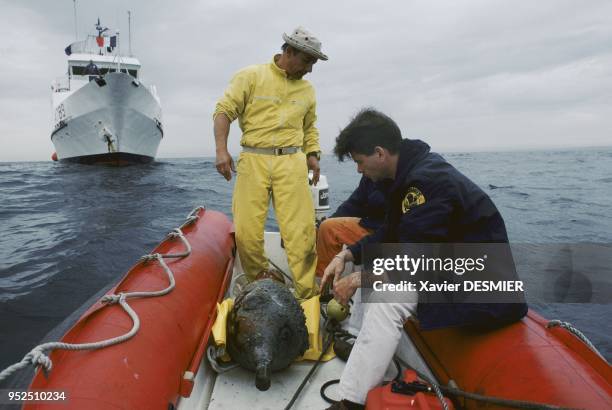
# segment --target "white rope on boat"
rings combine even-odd
[[[567,330],[574,335],[584,343],[601,358],[607,363],[608,363],[605,358],[585,335],[581,331],[576,328],[570,323],[555,319],[548,322],[546,327],[548,328],[559,327],[563,328]]]
[[[188,215],[186,220],[181,226],[168,234],[169,238],[179,238],[185,247],[185,252],[170,254],[161,254],[157,253],[145,255],[139,259],[143,263],[156,260],[168,275],[169,286],[163,290],[142,292],[133,292],[105,295],[99,301],[107,306],[113,304],[119,303],[132,320],[133,326],[131,330],[123,335],[102,341],[78,344],[71,344],[59,342],[48,342],[35,347],[19,362],[12,365],[0,372],[0,383],[16,372],[30,365],[41,367],[46,377],[53,365],[48,353],[56,349],[69,350],[95,350],[121,343],[133,337],[138,331],[140,327],[140,320],[135,311],[128,305],[127,300],[134,298],[159,297],[170,293],[175,287],[174,274],[165,262],[163,258],[181,258],[189,256],[192,250],[190,243],[185,237],[181,229],[186,226],[191,224],[198,219],[197,213],[204,208],[201,206],[196,208]]]
[[[449,410],[449,408],[444,396],[437,383],[436,383],[432,381],[430,384],[443,409],[445,410]]]
[[[413,369],[422,380],[429,384],[429,391],[433,391],[441,406],[443,410],[449,410],[448,404],[436,380],[429,378],[427,375],[423,374],[396,356],[393,356],[397,358],[398,362],[403,363],[404,367],[411,369]]]
[[[207,349],[207,358],[212,369],[218,374],[224,373],[235,368],[239,367],[239,363],[231,362],[227,364],[223,364],[219,363],[218,359],[222,357],[225,353],[225,348],[218,348],[214,345],[210,345]]]
[[[186,218],[186,221],[178,228],[181,229],[191,224],[196,221],[199,217],[198,218],[197,213],[201,210],[205,210],[204,206],[199,206],[190,212]]]

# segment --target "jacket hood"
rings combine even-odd
[[[426,143],[417,139],[414,140],[404,139],[401,144],[399,152],[399,158],[395,176],[393,186],[403,183],[406,177],[419,162],[429,154],[430,150],[430,146]]]

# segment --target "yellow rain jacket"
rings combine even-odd
[[[243,132],[240,144],[244,146],[259,147],[287,147],[294,146],[301,147],[304,153],[320,151],[318,130],[315,125],[317,119],[315,93],[311,84],[305,80],[288,80],[285,71],[278,67],[273,58],[270,63],[246,67],[235,74],[224,94],[217,104],[213,118],[222,112],[232,121],[238,118],[240,127]]]

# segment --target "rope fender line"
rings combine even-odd
[[[605,357],[604,357],[587,337],[587,336],[578,329],[568,322],[563,321],[556,319],[549,321],[546,326],[547,329],[558,327],[564,328],[584,343],[606,363],[609,364]]]
[[[135,336],[140,327],[140,320],[137,314],[127,303],[127,299],[165,296],[172,291],[176,284],[173,272],[165,262],[163,258],[184,258],[191,254],[192,248],[181,229],[195,222],[200,218],[197,214],[200,210],[205,210],[204,206],[199,206],[190,212],[183,224],[168,234],[169,238],[179,238],[185,247],[185,251],[180,253],[166,254],[154,253],[145,255],[140,258],[140,262],[145,263],[156,260],[168,276],[169,286],[159,291],[143,291],[104,295],[100,300],[104,307],[118,303],[130,317],[133,323],[132,329],[125,334],[112,338],[96,342],[77,344],[72,344],[61,342],[49,342],[38,345],[25,355],[21,361],[10,366],[0,372],[0,383],[18,371],[32,365],[36,368],[41,368],[46,378],[54,366],[49,356],[53,350],[96,350],[124,342]]]
[[[186,218],[186,221],[178,228],[181,229],[191,224],[196,221],[200,217],[196,214],[200,211],[204,211],[207,209],[203,206],[198,206],[191,211]]]
[[[180,258],[184,257],[189,256],[192,250],[190,243],[188,242],[180,228],[177,228],[171,232],[167,236],[170,238],[178,238],[182,241],[184,246],[186,250],[182,253],[170,254],[164,254],[163,257],[166,258]]]
[[[25,355],[21,362],[11,365],[0,373],[0,381],[2,381],[16,372],[30,365],[42,368],[46,378],[54,365],[49,357],[50,352],[57,349],[77,351],[80,350],[94,350],[121,343],[133,337],[138,331],[140,327],[140,321],[138,315],[126,302],[126,294],[108,295],[113,297],[104,301],[105,305],[119,303],[120,305],[133,321],[133,326],[130,331],[122,335],[102,341],[79,344],[72,344],[61,342],[49,342],[37,346]]]

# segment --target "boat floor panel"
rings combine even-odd
[[[255,386],[255,377],[254,373],[240,368],[236,368],[225,373],[218,375],[208,409],[213,410],[255,409],[260,410],[275,409],[283,409],[289,402],[303,380],[314,364],[311,360],[292,364],[289,368],[272,374],[272,380],[270,389],[266,391],[259,391]],[[329,406],[321,397],[319,392],[322,385],[329,380],[339,378],[345,365],[340,359],[336,358],[328,362],[321,363],[309,381],[305,386],[292,408],[298,410],[323,409]],[[336,399],[337,384],[330,387],[327,393],[332,399]]]

